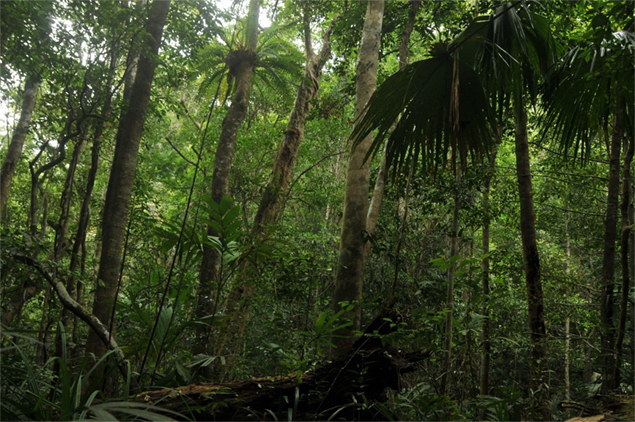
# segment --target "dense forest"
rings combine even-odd
[[[346,0],[209,0],[1,1],[0,137],[1,314],[1,420],[563,420],[594,415],[592,420],[634,420],[635,244],[633,189],[635,20],[632,1]]]

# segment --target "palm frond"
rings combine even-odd
[[[611,119],[618,107],[624,112],[625,132],[632,140],[633,134],[633,103],[635,73],[632,63],[633,52],[635,48],[635,34],[619,32],[612,35],[611,39],[596,40],[584,46],[579,46],[566,53],[557,67],[552,72],[544,88],[547,109],[541,123],[548,129],[544,134],[543,139],[548,133],[557,144],[560,151],[566,155],[586,162],[589,156],[592,141],[598,132],[609,125]]]
[[[377,90],[367,105],[364,113],[357,123],[351,136],[354,146],[373,131],[378,130],[367,157],[375,154],[381,149],[383,140],[388,137],[386,149],[387,161],[396,172],[414,155],[416,161],[420,157],[424,167],[433,171],[446,161],[448,153],[455,142],[457,151],[453,151],[452,158],[460,158],[462,165],[466,164],[468,156],[474,158],[489,150],[497,133],[496,121],[478,76],[470,66],[448,54],[441,54],[426,60],[413,63],[388,78]],[[452,110],[452,96],[458,80],[458,117]],[[390,127],[398,120],[394,131],[390,134]],[[453,75],[455,60],[459,73]],[[458,120],[458,127],[452,124]]]
[[[521,99],[524,93],[529,93],[529,98],[533,103],[537,98],[540,78],[553,66],[556,48],[547,19],[533,12],[524,5],[517,11],[517,4],[505,3],[497,8],[491,16],[478,18],[467,27],[457,38],[454,44],[461,44],[462,57],[483,75],[485,88],[500,117],[503,111],[509,107],[511,97]]]

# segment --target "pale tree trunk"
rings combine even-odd
[[[11,139],[6,156],[3,162],[0,177],[0,216],[3,215],[4,210],[8,197],[12,179],[22,152],[26,137],[29,129],[36,100],[37,93],[40,83],[39,78],[35,74],[31,74],[26,78],[20,117]]]
[[[384,195],[387,179],[387,172],[386,153],[385,146],[380,163],[379,168],[367,214],[366,230],[371,236],[375,233],[382,201]],[[410,56],[409,46],[411,35],[413,30],[417,12],[421,6],[422,0],[411,0],[410,5],[407,24],[403,31],[399,51],[399,68],[402,69],[408,65]],[[389,132],[394,130],[395,123]],[[371,246],[368,243],[367,250]]]
[[[634,152],[634,140],[626,141],[628,145],[624,159],[623,174],[621,212],[622,224],[621,241],[621,259],[622,281],[622,288],[620,304],[620,314],[618,322],[617,336],[615,344],[615,372],[614,377],[616,386],[620,386],[620,369],[622,365],[623,351],[623,342],[626,330],[626,323],[628,312],[628,302],[630,291],[629,243],[633,222],[630,218],[629,213],[629,206],[631,202],[631,184],[632,177],[631,168]]]
[[[362,289],[366,256],[366,229],[368,205],[370,160],[364,160],[372,141],[372,133],[359,143],[355,149],[351,148],[347,171],[344,209],[342,223],[338,263],[333,302],[336,311],[340,311],[340,302],[347,302],[354,305],[352,309],[345,312],[343,316],[351,320],[352,325],[338,331],[331,341],[339,348],[348,347],[354,342],[355,334],[361,327],[361,307]],[[355,119],[360,116],[376,87],[379,46],[380,45],[384,6],[384,0],[368,0],[357,69]]]
[[[490,294],[490,285],[489,281],[490,267],[489,252],[490,254],[490,231],[491,215],[489,195],[492,177],[495,167],[497,152],[497,147],[494,147],[490,160],[488,170],[484,180],[484,187],[482,196],[483,218],[482,249],[483,254],[482,267],[481,289],[484,299],[482,310],[483,318],[482,326],[481,349],[479,394],[484,396],[489,395],[491,346],[490,333],[490,310],[489,306]],[[484,420],[487,418],[486,409],[481,409],[479,413],[479,419]]]
[[[615,256],[617,232],[619,192],[620,180],[620,159],[622,139],[622,109],[618,106],[615,114],[609,154],[610,165],[608,183],[608,193],[605,222],[603,262],[602,272],[601,315],[602,393],[607,395],[616,388],[615,371],[616,366],[614,352],[615,340],[614,313],[614,299],[613,294],[615,278]]]
[[[102,227],[103,243],[93,307],[93,313],[105,327],[112,327],[108,336],[113,336],[117,325],[110,319],[115,300],[115,294],[118,281],[129,209],[137,162],[139,146],[151,93],[151,87],[157,62],[157,56],[170,3],[170,0],[155,0],[150,7],[146,29],[146,47],[140,57],[137,75],[132,89],[130,105],[120,120],[121,130],[117,139],[104,208]],[[106,349],[102,339],[92,330],[88,337],[86,348],[87,354],[93,353],[98,358],[105,353]]]
[[[220,203],[222,197],[229,194],[229,177],[239,129],[244,120],[247,113],[251,86],[251,79],[256,59],[255,51],[258,39],[258,23],[260,8],[260,0],[250,0],[247,27],[250,31],[247,35],[247,42],[245,48],[231,52],[228,59],[230,73],[234,76],[235,86],[230,106],[223,120],[215,157],[211,188],[211,197],[216,203]],[[206,244],[203,250],[203,255],[199,279],[199,288],[197,296],[196,318],[201,319],[215,314],[217,309],[220,289],[223,275],[220,270],[220,258],[217,250]],[[199,324],[196,330],[196,337],[194,347],[194,354],[208,354],[212,353],[211,334],[211,325]],[[207,230],[207,236],[218,236],[215,230],[208,225]],[[207,371],[205,375],[211,377],[211,372]]]
[[[522,98],[515,98],[514,110],[515,138],[515,145],[520,206],[520,221],[528,302],[528,308],[531,354],[531,387],[536,391],[548,383],[547,360],[546,329],[544,315],[544,303],[541,276],[540,262],[536,240],[535,217],[533,202],[527,127],[527,117],[524,103]],[[543,393],[539,402],[534,403],[534,410],[546,420],[551,420],[551,415],[549,407]]]

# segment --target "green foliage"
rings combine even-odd
[[[319,314],[315,321],[315,324],[312,331],[299,331],[298,334],[307,337],[309,344],[314,343],[317,355],[318,358],[324,355],[324,351],[329,349],[335,347],[331,340],[333,337],[338,335],[337,332],[342,329],[352,325],[351,321],[341,322],[342,316],[345,312],[349,312],[355,307],[352,305],[342,304],[342,309],[336,313],[326,311]]]
[[[398,73],[396,56],[411,2],[404,0],[387,1],[380,49],[379,88],[362,121],[352,122],[355,68],[364,15],[363,2],[312,1],[307,5],[314,45],[333,17],[339,15],[332,38],[334,57],[325,67],[317,97],[312,103],[289,194],[283,199],[283,212],[264,239],[250,236],[251,223],[270,172],[301,75],[303,2],[264,2],[272,26],[260,30],[253,89],[244,125],[239,129],[229,188],[233,198],[216,203],[199,193],[209,191],[216,143],[233,89],[225,59],[244,46],[244,1],[231,12],[220,12],[216,3],[188,1],[172,2],[137,164],[129,238],[116,310],[117,339],[130,363],[131,374],[138,370],[156,317],[158,329],[148,349],[152,363],[163,346],[164,360],[151,369],[153,386],[176,387],[197,382],[204,367],[229,364],[230,356],[195,355],[190,347],[198,324],[224,328],[227,291],[242,265],[249,265],[245,281],[254,287],[244,338],[238,343],[233,370],[238,378],[303,372],[319,366],[339,329],[349,325],[334,308],[331,297],[337,262],[349,135],[360,137],[377,130],[373,153],[381,154],[381,139],[388,139],[394,177],[387,187],[376,232],[372,236],[363,293],[362,326],[375,317],[395,291],[406,322],[385,341],[402,350],[429,350],[433,354],[415,373],[403,375],[401,393],[388,392],[387,404],[369,403],[359,395],[343,408],[327,410],[317,417],[335,420],[362,408],[389,420],[473,420],[483,408],[488,420],[527,420],[532,398],[564,398],[565,322],[570,322],[571,398],[582,402],[600,387],[597,371],[599,324],[597,281],[601,278],[607,166],[603,140],[619,109],[624,113],[625,138],[632,139],[633,23],[631,2],[423,2],[417,15],[410,49],[414,64]],[[20,114],[23,77],[36,70],[42,80],[31,125],[3,216],[0,284],[3,318],[14,318],[2,335],[2,418],[23,420],[179,418],[144,405],[104,401],[103,393],[82,393],[87,378],[80,360],[88,327],[80,321],[70,321],[65,359],[55,356],[55,337],[63,309],[33,269],[15,261],[13,253],[33,257],[67,287],[78,281],[75,298],[87,309],[93,303],[101,246],[101,220],[120,113],[124,108],[122,79],[142,38],[148,6],[130,7],[119,2],[1,2],[2,66],[2,136],[8,140]],[[550,385],[531,392],[527,314],[511,108],[513,97],[535,101],[528,113],[533,193],[548,331]],[[100,114],[104,100],[112,96],[113,110],[104,119],[88,118],[82,127],[85,145],[72,186],[68,253],[74,241],[98,122],[105,122],[86,244],[80,245],[76,270],[70,273],[68,255],[56,263],[51,258],[60,211],[59,202],[75,137],[68,141],[65,161],[42,174],[37,192],[36,234],[24,230],[29,224],[31,181],[29,163],[41,151],[36,168],[61,156],[58,143],[69,115]],[[217,313],[194,319],[203,247],[211,247],[222,255]],[[448,271],[455,265],[452,383],[446,395],[440,395]],[[449,256],[455,179],[449,172],[431,172],[459,159],[470,164],[462,173],[456,255]],[[489,396],[478,396],[478,375],[482,326],[489,321],[492,347]],[[159,312],[160,299],[181,232],[188,192],[200,154],[194,204],[184,228],[165,307]],[[481,291],[483,222],[490,221],[489,295]],[[266,416],[280,420],[296,418],[298,397],[291,394]],[[470,160],[489,148],[501,132],[493,168]],[[632,391],[632,356],[625,352],[622,391]],[[488,214],[483,209],[484,181],[491,176]],[[563,155],[584,158],[584,168],[563,161]],[[111,86],[107,86],[111,53],[117,56]],[[628,321],[625,345],[630,344],[633,326]],[[419,153],[412,179],[407,167]],[[371,184],[379,172],[372,162]],[[202,151],[199,146],[209,119]],[[553,64],[552,49],[561,57]],[[217,233],[208,237],[206,224]]]
[[[129,401],[107,402],[103,400],[101,391],[88,389],[87,382],[95,370],[110,358],[113,352],[109,351],[86,370],[87,358],[76,368],[70,367],[66,344],[66,336],[62,323],[59,327],[62,355],[49,360],[41,367],[34,364],[25,347],[36,340],[9,330],[3,330],[2,335],[2,390],[1,410],[4,420],[38,420],[61,421],[94,419],[103,420],[127,420],[170,421],[183,417],[180,414],[151,405]],[[130,386],[130,378],[125,387],[127,401]],[[53,369],[54,364],[57,368],[57,375]]]

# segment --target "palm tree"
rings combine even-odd
[[[550,133],[565,154],[581,159],[585,164],[596,135],[606,143],[609,157],[608,191],[605,222],[601,290],[601,342],[602,390],[606,395],[618,386],[619,364],[622,334],[618,332],[617,341],[615,326],[613,319],[615,303],[613,296],[618,213],[618,199],[620,183],[620,156],[624,136],[633,141],[633,118],[634,72],[632,64],[632,57],[635,50],[635,33],[623,31],[613,32],[609,18],[599,13],[593,20],[585,42],[569,51],[552,74],[546,90],[548,105],[544,125],[553,129]],[[625,4],[617,4],[612,11],[611,15],[619,15],[619,9],[629,7]],[[627,270],[622,294],[628,295],[629,286]],[[625,165],[629,166],[628,160],[633,156],[629,153],[625,158]],[[626,247],[621,251],[627,259],[628,249],[626,241]]]
[[[464,166],[469,152],[474,155],[488,145],[495,124],[479,78],[471,69],[472,65],[484,75],[486,90],[502,116],[502,111],[511,105],[514,117],[518,184],[521,207],[521,232],[527,289],[533,376],[532,388],[536,389],[544,384],[546,373],[546,355],[544,309],[539,258],[537,249],[529,157],[525,91],[533,101],[537,97],[539,76],[550,67],[555,48],[546,19],[535,14],[524,6],[520,12],[515,9],[518,4],[502,4],[490,17],[478,18],[443,52],[434,51],[431,59],[415,63],[387,80],[377,92],[355,134],[357,138],[378,128],[378,135],[368,154],[376,153],[380,145],[378,140],[386,136],[392,120],[402,113],[396,129],[389,137],[386,152],[388,162],[400,166],[404,164],[409,153],[421,154],[426,167],[434,169],[444,160],[450,148],[456,150]],[[543,400],[533,408],[544,418],[551,419],[547,402]],[[453,69],[458,69],[459,79],[455,81],[451,77]],[[457,96],[459,101],[450,101]],[[451,91],[458,90],[458,96]]]
[[[540,262],[537,246],[529,152],[526,101],[536,102],[540,77],[546,74],[554,62],[555,46],[547,20],[524,5],[518,11],[517,4],[506,3],[499,6],[487,20],[476,20],[464,33],[477,35],[467,44],[473,44],[474,64],[484,76],[488,91],[500,114],[511,107],[514,122],[516,166],[520,205],[520,225],[527,293],[531,351],[532,385],[534,392],[542,389],[548,383],[546,332]],[[534,412],[547,420],[551,418],[549,407],[545,395],[535,394]]]
[[[355,144],[376,129],[377,135],[371,145],[366,157],[377,153],[382,147],[383,140],[387,138],[384,150],[387,163],[394,168],[394,175],[402,166],[417,166],[419,161],[426,170],[434,172],[446,162],[450,150],[454,170],[459,164],[466,168],[469,158],[475,159],[485,154],[490,148],[498,132],[496,119],[478,75],[470,65],[460,59],[460,50],[457,44],[437,44],[432,50],[430,58],[405,67],[389,78],[377,89],[352,135]]]

